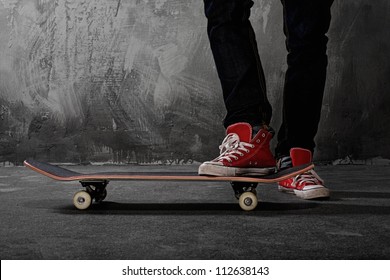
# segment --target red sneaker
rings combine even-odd
[[[293,193],[299,197],[305,199],[309,199],[324,198],[329,197],[330,193],[329,189],[324,186],[324,182],[313,169],[309,171],[292,178],[279,182],[278,187],[279,190],[284,192]],[[308,163],[312,163],[312,156],[311,151],[305,149],[299,148],[294,148],[290,150],[290,157],[285,157],[278,160],[278,168],[285,168],[293,166],[297,166]]]
[[[258,133],[252,138],[252,128],[250,124],[246,123],[237,123],[227,127],[227,135],[220,146],[220,156],[211,161],[207,161],[200,165],[198,173],[201,175],[226,176],[248,176],[265,175],[275,171],[275,160],[273,154],[271,153],[269,143],[273,136],[273,134],[265,129],[260,129]]]

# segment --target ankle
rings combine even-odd
[[[252,127],[252,138],[254,138],[260,130],[265,130],[269,132],[274,136],[275,134],[275,132],[273,128],[265,124],[261,124],[263,125],[256,125]]]
[[[283,169],[291,168],[293,166],[292,162],[292,158],[289,156],[280,156],[282,157],[278,157],[276,163],[277,161],[277,166],[276,166],[278,171],[285,170]]]

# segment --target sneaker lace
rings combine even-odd
[[[232,162],[233,159],[237,160],[238,156],[236,155],[244,156],[244,152],[248,153],[251,151],[247,148],[254,148],[254,145],[252,144],[240,141],[240,139],[238,135],[234,133],[229,133],[225,138],[222,143],[219,147],[220,151],[220,156],[216,159],[219,161],[226,160],[230,162]]]
[[[296,187],[295,186],[304,184],[311,185],[324,184],[324,182],[314,170],[310,170],[302,174],[298,175],[293,179],[292,186]]]

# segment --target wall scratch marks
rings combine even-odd
[[[201,1],[161,0],[0,0],[0,161],[21,162],[26,156],[44,160],[81,162],[96,161],[131,162],[186,162],[207,160],[218,153],[218,146],[223,137],[222,119],[225,113],[219,84],[206,33],[206,22]],[[389,61],[383,58],[388,56],[390,45],[387,33],[390,15],[388,1],[381,0],[373,6],[368,0],[335,3],[329,46],[329,76],[324,101],[323,117],[318,137],[318,159],[377,156],[390,157],[388,145],[390,116],[387,112],[389,81]],[[270,100],[274,106],[275,116],[272,124],[275,128],[279,126],[286,51],[282,29],[282,11],[280,3],[269,0],[255,2],[251,19],[254,25],[267,78]],[[361,130],[369,131],[362,136]]]

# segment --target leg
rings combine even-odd
[[[290,148],[299,147],[307,149],[313,152],[315,146],[314,139],[317,132],[319,122],[326,76],[327,60],[326,50],[328,38],[326,36],[330,23],[331,16],[330,11],[333,0],[281,0],[284,8],[284,32],[286,36],[286,45],[288,52],[287,61],[288,65],[288,69],[286,73],[283,97],[283,119],[281,127],[278,134],[278,144],[276,150],[277,157],[289,155]]]
[[[224,122],[225,127],[240,122],[245,122],[249,123],[253,126],[258,126],[264,124],[268,125],[271,118],[272,110],[266,94],[266,88],[264,75],[258,52],[254,31],[249,20],[250,14],[250,9],[253,5],[253,1],[249,0],[204,0],[205,8],[205,13],[208,20],[207,31],[218,74],[222,87],[224,100],[227,112]]]
[[[207,30],[211,48],[222,87],[227,113],[224,123],[227,135],[220,147],[220,155],[213,160],[205,162],[200,166],[198,171],[200,175],[228,176],[255,176],[264,175],[274,172],[275,162],[274,156],[270,150],[269,143],[273,136],[273,132],[267,126],[271,118],[272,110],[267,98],[264,75],[259,56],[254,32],[249,19],[253,0],[204,0],[205,6],[205,13],[208,20]],[[243,188],[235,183],[235,190]]]

